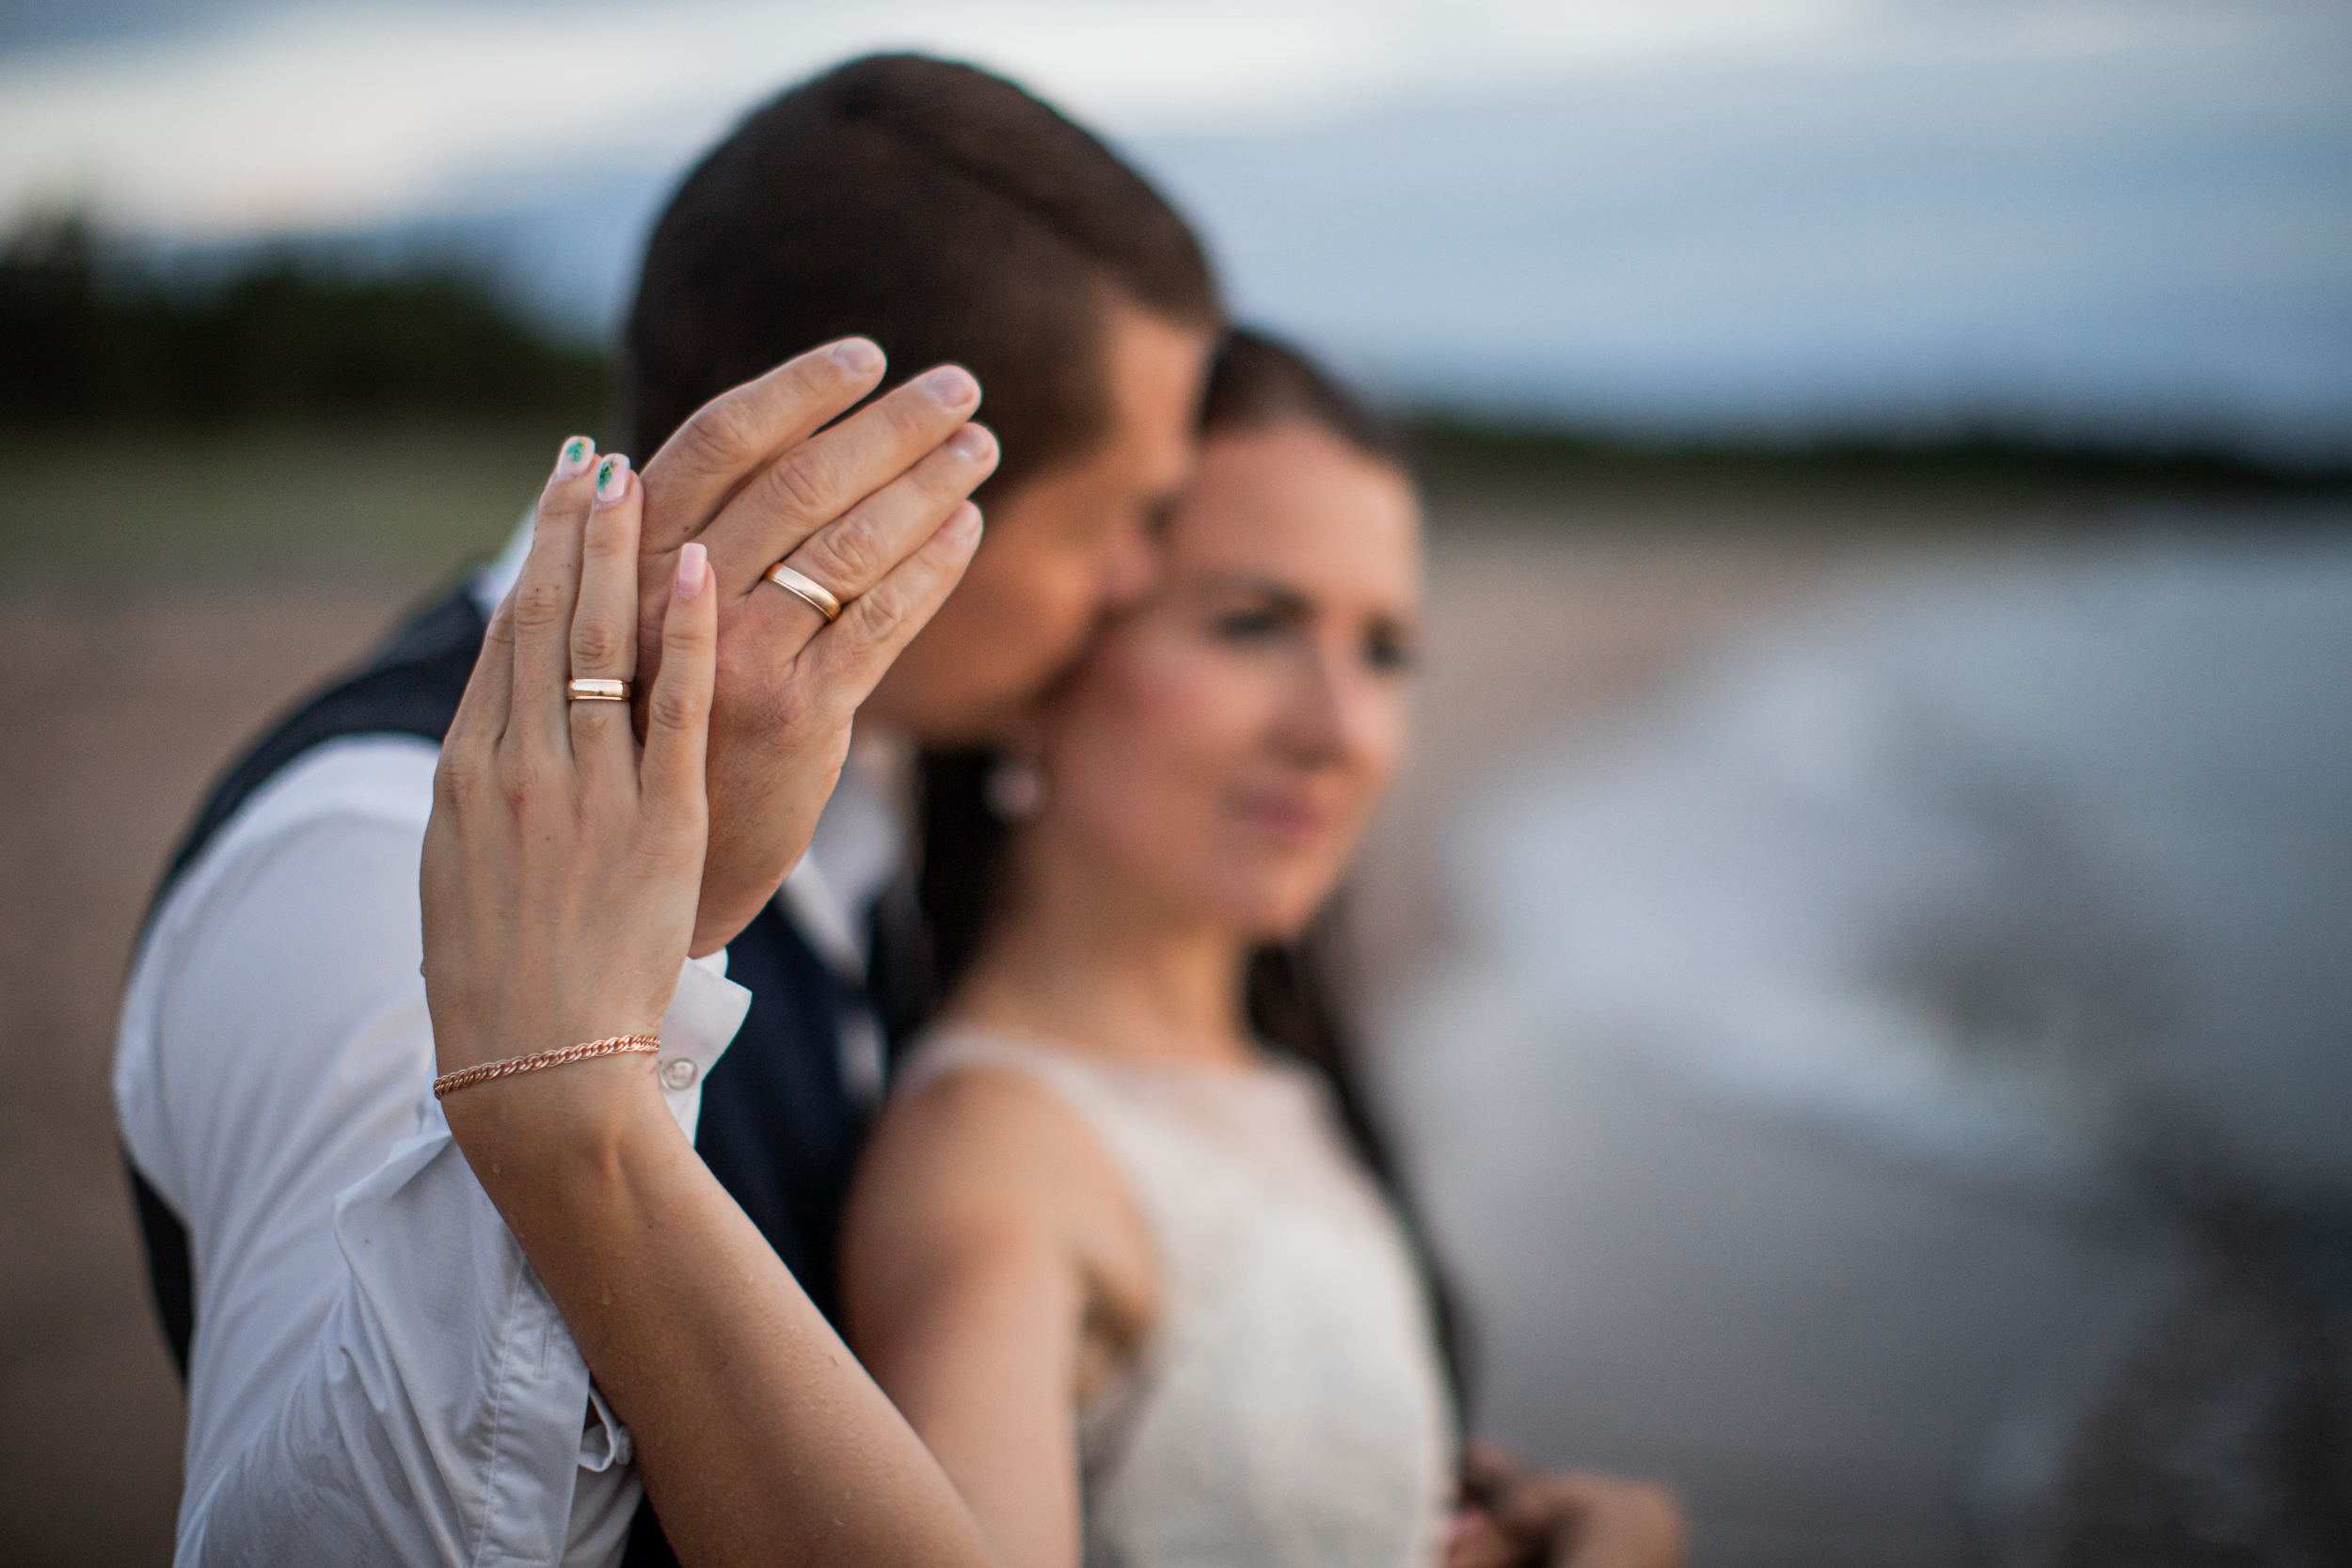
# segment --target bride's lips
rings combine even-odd
[[[1286,844],[1304,845],[1317,841],[1329,832],[1330,813],[1308,798],[1288,794],[1263,793],[1242,796],[1233,802],[1233,814],[1246,827]]]

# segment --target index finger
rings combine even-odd
[[[662,446],[639,473],[645,489],[641,554],[666,554],[694,536],[775,457],[808,437],[871,391],[882,376],[886,361],[882,350],[868,339],[853,336],[803,354],[703,404]]]
[[[478,740],[493,744],[501,739],[511,703],[514,634],[507,602],[501,600],[489,620],[476,661],[444,740],[444,752]]]

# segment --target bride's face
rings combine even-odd
[[[1308,920],[1340,877],[1401,754],[1406,730],[1407,677],[1418,639],[1421,580],[1418,499],[1404,475],[1317,429],[1302,424],[1211,438],[1168,526],[1161,586],[1151,600],[1105,627],[1084,664],[1044,714],[1041,740],[1049,795],[1036,829],[1089,875],[1111,878],[1172,918],[1226,925],[1251,942],[1291,935]]]

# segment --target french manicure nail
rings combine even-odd
[[[554,477],[560,481],[573,478],[586,471],[595,459],[596,450],[594,442],[585,436],[575,436],[566,439],[560,451]]]
[[[629,458],[620,454],[612,454],[605,457],[599,469],[596,489],[596,499],[602,504],[612,504],[624,499],[628,494],[630,471]]]
[[[675,577],[675,597],[681,600],[691,600],[701,594],[709,578],[706,546],[698,543],[690,543],[681,547]]]
[[[918,384],[923,391],[944,406],[960,407],[977,401],[979,395],[978,385],[969,372],[958,366],[941,366],[927,372],[920,378]]]
[[[853,374],[869,374],[881,368],[884,357],[882,350],[870,341],[863,338],[850,338],[834,345],[830,351],[831,357],[844,370]]]
[[[967,424],[957,431],[945,444],[950,452],[959,458],[968,462],[977,462],[986,459],[994,444],[990,435],[978,427]]]

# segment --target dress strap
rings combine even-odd
[[[911,1095],[938,1081],[968,1070],[1009,1071],[1041,1085],[1067,1105],[1113,1148],[1114,1156],[1123,1152],[1124,1120],[1119,1096],[1101,1067],[1074,1052],[997,1031],[971,1026],[952,1025],[926,1032],[893,1078],[892,1096]]]

